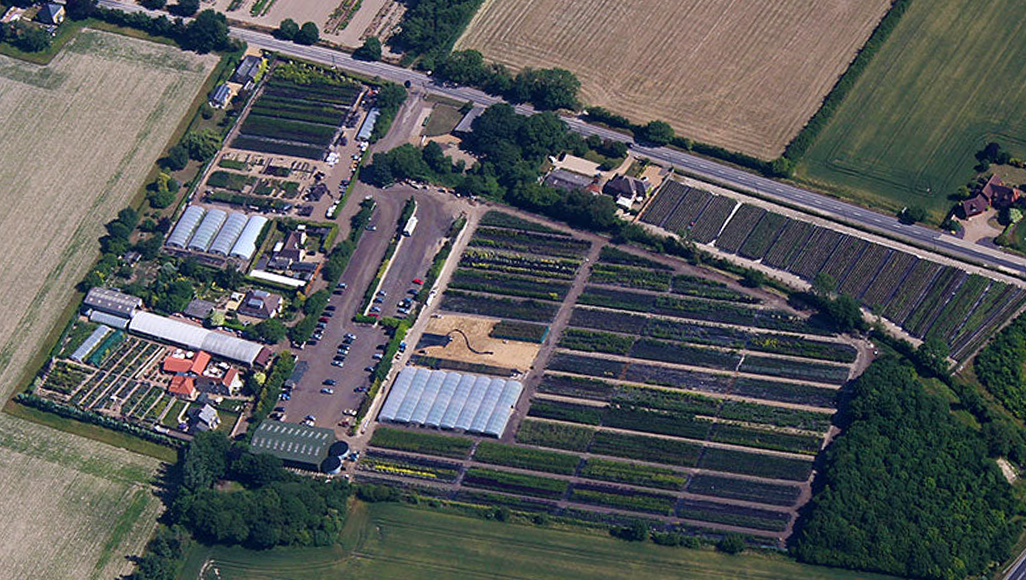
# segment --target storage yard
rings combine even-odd
[[[511,69],[561,67],[574,72],[582,83],[582,98],[588,105],[605,107],[640,124],[656,118],[670,123],[679,135],[768,159],[775,158],[818,108],[822,100],[891,4],[885,0],[838,2],[831,0],[795,0],[728,5],[712,0],[690,0],[671,5],[651,0],[576,0],[568,3],[549,0],[486,1],[456,45],[456,49],[478,49],[486,59],[508,65]]]
[[[882,315],[916,338],[936,337],[949,344],[953,358],[963,360],[977,350],[997,328],[1026,304],[1026,289],[966,271],[802,220],[789,218],[762,208],[670,181],[647,207],[639,220],[702,244],[711,244],[719,250],[789,273],[811,283],[819,273],[827,274],[836,282],[838,291],[856,298],[870,311]]]

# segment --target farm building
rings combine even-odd
[[[182,313],[187,317],[203,321],[215,309],[215,303],[208,301],[199,299],[195,299],[190,301]]]
[[[142,302],[140,298],[107,288],[99,287],[93,287],[88,292],[83,302],[88,308],[125,318],[130,318],[135,311],[141,306]]]
[[[263,61],[262,57],[255,55],[247,55],[241,61],[230,79],[230,82],[246,85],[256,79],[259,73]]]
[[[93,310],[89,315],[89,321],[94,323],[103,324],[121,330],[125,330],[130,322],[130,319],[97,310]]]
[[[189,357],[183,353],[172,353],[165,358],[162,364],[162,371],[170,373],[201,375],[211,361],[210,354],[200,351]]]
[[[627,176],[617,175],[607,181],[603,187],[603,193],[615,197],[625,197],[634,198],[640,196],[644,196],[648,189],[648,183],[639,179]]]
[[[237,311],[241,315],[250,316],[263,319],[272,318],[280,313],[284,301],[280,295],[261,290],[254,289],[248,291]]]
[[[319,471],[323,461],[329,457],[330,448],[335,442],[335,434],[331,429],[267,420],[263,420],[257,428],[250,444],[250,449],[255,453],[268,453],[281,459],[287,466],[312,471]]]
[[[204,351],[227,360],[251,366],[256,365],[262,366],[269,361],[271,354],[270,350],[256,343],[227,334],[213,331],[182,321],[146,312],[137,312],[129,324],[129,330],[134,333],[195,351]]]
[[[211,245],[210,250],[211,253],[227,256],[244,230],[249,219],[242,213],[233,212],[228,216]]]
[[[594,178],[561,169],[556,169],[548,174],[544,180],[545,184],[553,188],[569,191],[584,190],[594,183]]]
[[[196,395],[195,378],[182,375],[177,375],[172,378],[168,388],[169,393],[179,398],[189,400],[194,399]]]
[[[377,119],[380,113],[379,108],[372,108],[368,113],[359,130],[356,139],[362,141],[368,141],[370,138],[374,128]]]
[[[216,87],[211,95],[209,102],[210,105],[215,108],[225,108],[229,103],[232,95],[231,90],[227,84],[222,83],[222,84]]]
[[[506,379],[410,367],[405,367],[395,380],[379,415],[379,420],[476,433],[497,437],[501,436],[524,387],[519,381]]]
[[[70,355],[70,359],[77,362],[83,362],[90,353],[112,332],[112,328],[102,325],[95,329],[87,339]]]
[[[66,14],[64,6],[56,3],[44,3],[40,9],[36,17],[41,23],[49,25],[56,25],[58,26],[64,22]]]

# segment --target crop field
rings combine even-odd
[[[950,206],[949,195],[974,176],[974,153],[991,141],[998,141],[1018,158],[1026,153],[1026,122],[1020,112],[1026,107],[1026,97],[1017,78],[1026,54],[1026,44],[996,40],[1021,36],[1021,24],[1026,18],[1026,5],[1016,0],[978,2],[971,0],[941,0],[922,4],[914,1],[797,167],[799,176],[827,186],[841,195],[896,212],[905,206],[923,205],[938,222]]]
[[[0,159],[0,187],[4,202],[0,208],[0,246],[8,249],[0,259],[0,288],[5,296],[0,321],[0,382],[5,396],[20,386],[20,375],[70,300],[76,283],[84,276],[96,255],[104,224],[130,202],[218,59],[214,56],[198,56],[175,48],[85,29],[45,68],[0,57]]]
[[[276,67],[239,128],[239,135],[231,145],[235,148],[316,159],[320,159],[346,117],[349,109],[356,101],[362,90],[358,83],[342,78],[327,69],[286,63]]]
[[[965,275],[955,269],[903,251],[767,211],[754,205],[742,204],[731,216],[717,236],[698,240],[713,244],[720,250],[785,271],[810,282],[820,273],[828,275],[837,283],[837,290],[858,299],[866,308],[885,317],[917,338],[937,337],[947,342],[954,357],[962,361],[972,354],[998,326],[1026,303],[1026,289],[975,275],[965,284]],[[739,315],[729,316],[696,312],[676,314],[652,296],[629,295],[595,287],[584,293],[581,303],[719,322],[739,322]],[[674,228],[683,214],[686,218],[695,212],[687,203],[688,197],[695,189],[669,182],[641,216],[642,221],[687,236],[690,232]]]
[[[161,506],[149,485],[159,461],[4,415],[0,415],[0,490],[4,499],[0,502],[0,537],[6,547],[0,558],[0,579],[44,578],[58,580],[115,578],[130,572],[132,565],[125,557],[140,553],[155,525]]]
[[[480,9],[455,48],[480,50],[486,58],[517,69],[559,66],[573,71],[582,81],[582,96],[588,104],[603,106],[641,123],[656,118],[669,122],[681,135],[767,158],[775,157],[812,114],[890,5],[882,0],[853,3],[810,1],[761,2],[743,9],[727,9],[714,0],[691,0],[671,6],[651,1],[576,0],[568,3],[549,0],[521,0],[502,2],[491,0]],[[618,44],[607,42],[626,30],[643,30],[645,38]]]

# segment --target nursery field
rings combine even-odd
[[[788,272],[810,282],[820,274],[826,274],[835,282],[837,291],[858,299],[871,312],[884,316],[916,338],[936,337],[947,342],[955,359],[964,360],[977,350],[996,328],[1026,304],[1026,290],[1018,286],[963,271],[896,249],[768,211],[750,204],[737,205],[733,200],[669,181],[641,217],[642,221],[703,243],[710,243],[721,251]],[[656,280],[640,279],[630,285],[647,289],[661,289],[665,281],[663,276]],[[612,299],[589,296],[585,300],[590,304],[603,305]],[[729,212],[721,211],[720,199],[732,208]]]
[[[71,299],[75,284],[84,276],[96,256],[103,225],[131,201],[218,59],[213,55],[200,56],[169,47],[102,32],[82,30],[49,65],[42,67],[0,57],[0,157],[4,162],[0,174],[0,246],[8,250],[0,256],[0,287],[5,298],[0,318],[0,382],[4,396],[19,387],[20,376]]]
[[[769,159],[777,156],[813,113],[889,7],[888,1],[841,2],[796,0],[749,2],[743,8],[709,0],[689,0],[672,4],[650,0],[575,0],[567,3],[550,0],[488,1],[479,9],[455,49],[478,49],[486,59],[507,65],[513,69],[558,67],[570,70],[580,79],[582,99],[591,106],[603,106],[642,124],[655,118],[669,122],[680,135]],[[614,43],[608,41],[634,29],[644,32]]]
[[[0,413],[0,490],[4,499],[0,502],[0,538],[6,547],[0,558],[0,579],[44,578],[58,580],[115,578],[130,572],[132,564],[125,557],[140,553],[152,530],[162,506],[148,485],[159,464],[156,460],[8,416]]]

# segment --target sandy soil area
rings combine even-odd
[[[517,369],[524,373],[530,368],[541,347],[539,344],[492,338],[487,335],[498,321],[474,317],[447,314],[437,318],[431,319],[424,332],[435,334],[446,334],[457,329],[465,333],[472,347],[479,352],[490,352],[494,354],[476,354],[467,348],[467,343],[458,334],[454,334],[450,343],[444,347],[430,347],[423,350],[426,355],[473,363],[478,363]]]

